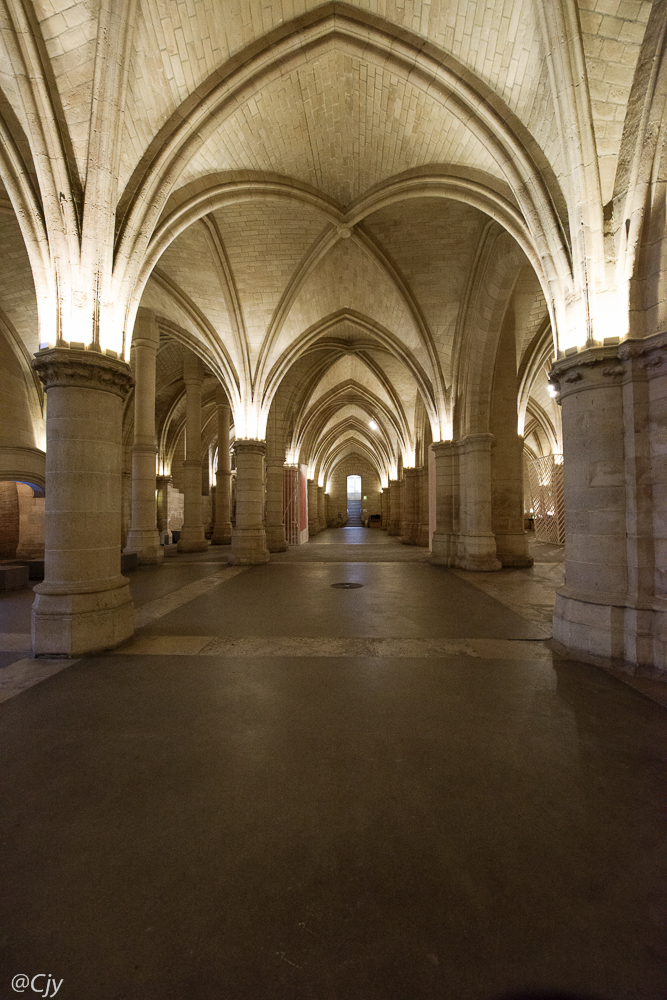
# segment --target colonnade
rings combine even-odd
[[[667,426],[667,336],[586,351],[558,361],[551,376],[562,407],[565,463],[566,585],[558,592],[553,636],[568,648],[627,662],[665,667],[667,646],[667,470],[663,437],[649,429]],[[120,573],[121,429],[124,402],[134,387],[131,520],[126,550],[136,552],[139,562],[156,565],[163,556],[159,533],[166,530],[168,476],[156,476],[155,365],[159,339],[154,318],[140,309],[133,346],[133,368],[107,352],[56,347],[39,351],[32,363],[48,395],[45,520],[45,578],[35,589],[33,636],[35,655],[72,656],[116,646],[133,633],[133,611],[128,582]],[[411,545],[429,544],[429,511],[436,508],[430,547],[433,564],[479,571],[531,565],[522,519],[519,439],[500,445],[492,433],[482,432],[431,445],[436,487],[430,497],[428,467],[408,468],[382,492],[382,511],[388,533]],[[284,458],[277,445],[259,440],[235,439],[236,507],[233,527],[230,506],[230,405],[221,386],[216,395],[218,462],[212,544],[230,544],[230,564],[259,564],[286,547],[283,513]],[[186,447],[184,466],[184,522],[178,547],[183,552],[203,551],[208,545],[202,522],[201,411],[203,367],[190,351],[185,355]],[[327,527],[326,495],[312,479],[308,483],[308,524],[311,535]]]

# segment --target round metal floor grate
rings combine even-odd
[[[359,583],[349,582],[343,582],[341,583],[336,583],[330,586],[334,589],[357,589],[363,587],[363,585]]]

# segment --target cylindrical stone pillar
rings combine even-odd
[[[316,535],[319,531],[318,506],[317,484],[315,480],[308,479],[307,484],[308,520],[308,525],[309,537]]]
[[[169,485],[172,481],[171,476],[160,475],[156,477],[157,501],[157,530],[164,542],[167,543],[168,523],[168,491]]]
[[[418,506],[417,527],[416,544],[420,546],[428,547],[429,541],[429,484],[428,465],[425,465],[418,470]]]
[[[234,446],[236,465],[236,516],[232,536],[232,550],[228,562],[233,565],[250,565],[268,562],[270,557],[266,544],[264,521],[264,463],[266,446],[264,441],[236,439]]]
[[[401,516],[400,501],[400,482],[397,478],[389,481],[389,511],[388,534],[392,536],[396,536],[400,535]]]
[[[184,366],[184,378],[186,393],[186,457],[183,463],[184,497],[184,520],[178,544],[178,552],[191,552],[204,551],[209,544],[205,537],[202,519],[202,471],[201,448],[201,395],[203,376],[200,359],[188,351],[185,357]]]
[[[588,350],[558,362],[550,379],[559,387],[563,426],[565,525],[565,585],[558,590],[554,618],[554,638],[569,648],[610,658],[627,659],[625,625],[628,603],[628,533],[626,441],[623,400],[624,369],[618,361],[618,347]],[[637,506],[637,493],[631,497],[632,506]]]
[[[132,492],[130,528],[125,548],[125,552],[136,552],[139,564],[149,565],[162,562],[164,555],[156,525],[156,468],[157,448],[155,432],[156,355],[159,342],[159,333],[154,314],[147,309],[139,309],[133,335],[135,388],[134,393],[134,442],[132,450]]]
[[[418,471],[413,468],[404,468],[403,514],[401,534],[401,542],[413,545],[417,543],[417,525],[416,521],[417,503],[417,483]]]
[[[211,542],[215,545],[224,545],[231,544],[232,530],[230,513],[231,493],[231,463],[229,434],[230,436],[231,411],[227,397],[222,386],[218,386],[216,390],[216,403],[218,442],[218,462],[216,476],[215,505],[214,512],[214,528]]]
[[[381,493],[381,507],[382,529],[387,531],[389,518],[389,487],[385,487]]]
[[[120,573],[121,485],[121,434],[123,403],[133,382],[128,364],[93,351],[54,348],[38,351],[32,364],[46,388],[48,394],[45,509],[45,580],[34,588],[36,596],[32,612],[33,647],[36,656],[77,656],[116,647],[134,633],[134,620],[128,580]]]
[[[326,516],[326,501],[325,488],[322,486],[317,486],[318,519],[319,529],[321,531],[326,529],[327,525]]]
[[[495,571],[502,567],[497,557],[495,535],[492,529],[491,462],[491,450],[494,436],[488,432],[466,436],[460,443],[460,454],[463,501],[461,505],[461,512],[465,520],[460,540],[462,544],[459,565],[465,569],[477,571]]]
[[[435,564],[451,566],[456,564],[456,548],[453,523],[454,508],[453,453],[453,443],[449,441],[432,444],[435,462],[436,486],[436,524],[432,542],[432,552],[430,561]]]
[[[284,463],[279,459],[266,460],[266,543],[269,552],[279,552],[286,551],[287,547],[284,519]]]

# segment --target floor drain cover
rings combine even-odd
[[[363,585],[359,583],[349,582],[344,582],[342,583],[337,583],[330,586],[334,589],[357,589],[363,587]]]

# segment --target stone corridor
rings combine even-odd
[[[63,980],[63,998],[290,1000],[490,1000],[520,989],[563,991],[608,1000],[658,1000],[665,995],[664,886],[664,708],[602,669],[553,654],[548,637],[548,582],[558,585],[558,551],[537,547],[534,568],[472,575],[428,564],[428,553],[373,530],[330,530],[258,567],[227,567],[225,546],[140,568],[130,576],[138,626],[134,638],[115,652],[76,660],[31,661],[18,647],[29,625],[30,590],[1,595],[1,747],[4,769],[0,920],[4,938],[0,968],[1,996],[16,972],[43,969]]]

